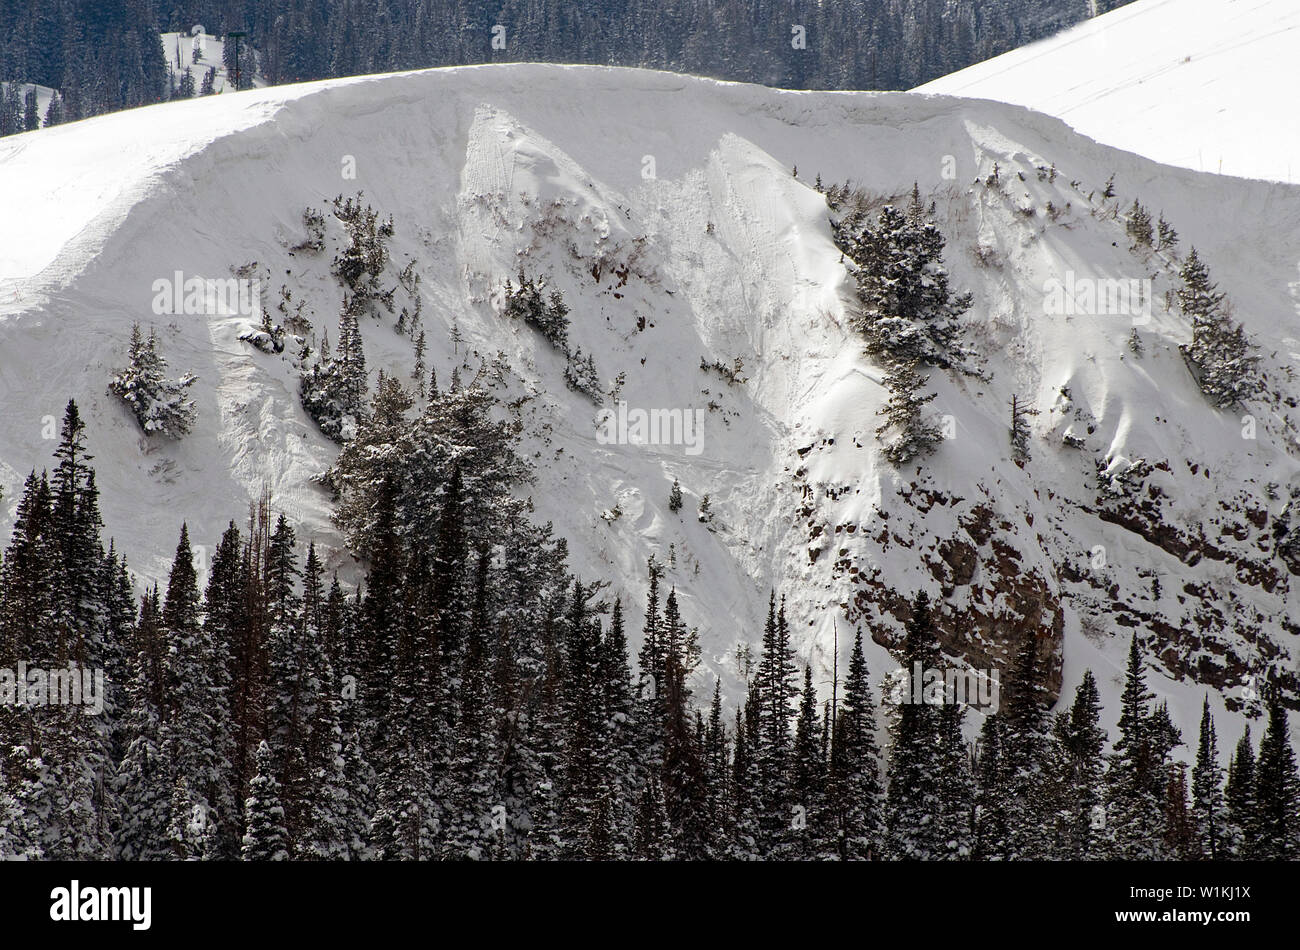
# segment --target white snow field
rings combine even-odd
[[[1300,5],[1293,0],[1139,0],[1037,42],[922,85],[913,91],[985,98],[1022,105],[1061,118],[1083,134],[1167,164],[1237,176],[1289,182],[1300,182],[1300,123],[1296,117],[1296,92],[1300,85]]]
[[[1207,691],[1226,738],[1241,732],[1242,670],[1296,673],[1296,579],[1268,552],[1267,533],[1300,477],[1289,406],[1260,401],[1256,439],[1243,440],[1240,414],[1211,410],[1176,350],[1191,331],[1167,305],[1170,255],[1132,251],[1114,211],[1138,197],[1198,248],[1262,350],[1273,387],[1295,389],[1288,377],[1300,351],[1300,188],[1175,169],[1086,139],[1055,118],[994,102],[906,94],[802,93],[616,68],[515,65],[444,69],[256,90],[138,109],[0,141],[0,536],[7,537],[23,477],[51,463],[46,424],[74,396],[87,420],[106,524],[142,583],[164,576],[183,517],[195,543],[210,545],[265,487],[306,540],[317,540],[348,580],[359,574],[329,523],[329,497],[311,481],[337,454],[299,405],[291,352],[270,356],[237,339],[255,315],[155,315],[153,282],[175,274],[221,280],[242,264],[263,278],[263,303],[274,312],[282,284],[307,304],[317,331],[334,338],[342,291],[328,269],[342,229],[327,212],[329,246],[320,255],[292,250],[304,237],[302,210],[357,191],[395,221],[390,273],[415,260],[431,363],[444,385],[456,366],[467,381],[480,371],[519,417],[537,479],[523,490],[571,543],[573,567],[585,577],[606,576],[639,613],[647,557],[658,556],[704,646],[701,692],[719,675],[733,700],[740,690],[734,646],[759,641],[770,588],[785,594],[798,649],[827,690],[835,636],[844,657],[856,624],[897,637],[896,604],[924,586],[968,627],[962,653],[977,666],[999,627],[1034,622],[1061,640],[1062,688],[1071,693],[1088,666],[1098,674],[1111,727],[1131,631],[1161,623],[1163,652],[1149,679],[1190,739]],[[922,466],[895,471],[876,451],[881,372],[848,326],[853,282],[833,241],[816,175],[827,184],[852,179],[877,196],[902,196],[918,181],[946,235],[954,289],[974,292],[966,337],[984,361],[986,379],[932,371],[936,412],[952,416],[956,435]],[[704,446],[601,444],[594,404],[563,386],[563,359],[533,331],[500,316],[500,286],[523,266],[562,290],[572,311],[571,336],[629,408],[704,410]],[[181,442],[143,436],[126,409],[105,393],[110,373],[124,365],[132,322],[154,325],[172,373],[196,372],[197,428]],[[1170,525],[1212,540],[1208,555],[1184,556],[1098,514],[1096,463],[1115,471],[1142,457],[1154,464]],[[1044,283],[1069,271],[1078,279],[1154,279],[1152,317],[1138,326],[1145,355],[1130,351],[1131,316],[1047,316]],[[368,369],[409,378],[414,351],[389,318],[363,324]],[[1009,460],[1006,405],[1013,392],[1038,406],[1032,460],[1023,470]],[[971,574],[954,580],[941,560],[954,537],[978,554]],[[867,641],[874,676],[897,665],[883,645]],[[700,363],[744,361],[736,385]],[[716,516],[711,531],[694,516],[706,492]],[[667,509],[674,476],[687,494],[681,513]],[[998,162],[1001,189],[977,184]],[[1100,187],[1114,173],[1118,197],[1103,202]]]

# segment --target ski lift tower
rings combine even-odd
[[[235,91],[239,91],[241,87],[241,71],[239,63],[239,43],[241,38],[247,36],[247,31],[239,30],[231,30],[227,32],[227,38],[234,38],[234,87]]]

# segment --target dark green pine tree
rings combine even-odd
[[[1164,820],[1163,805],[1166,775],[1158,749],[1159,741],[1154,714],[1147,707],[1153,696],[1145,687],[1140,646],[1136,634],[1132,637],[1124,691],[1121,696],[1120,735],[1114,746],[1107,777],[1106,825],[1109,857],[1125,860],[1153,860],[1162,857]]]
[[[880,854],[879,842],[882,820],[882,792],[879,771],[879,751],[876,740],[875,708],[870,693],[869,675],[862,644],[861,630],[857,630],[844,688],[844,697],[837,710],[831,740],[829,795],[835,822],[839,855],[842,860],[868,860]]]
[[[664,679],[663,700],[664,726],[663,793],[674,858],[700,861],[712,855],[717,830],[709,823],[707,771],[702,744],[702,729],[692,729],[690,677],[698,662],[698,648],[693,631],[688,631],[681,618],[675,591],[671,590],[665,601],[663,620]]]
[[[1046,721],[1047,702],[1041,680],[1037,640],[1030,636],[1021,647],[1009,683],[1009,695],[1004,718],[1003,748],[1007,772],[1007,799],[1008,859],[1019,860],[1042,856],[1048,851],[1049,829],[1055,817],[1049,789],[1051,779],[1047,767],[1047,755],[1050,745]]]
[[[610,784],[611,849],[614,857],[623,857],[630,853],[636,794],[634,766],[638,758],[637,731],[634,716],[634,700],[625,629],[620,599],[615,599],[609,629],[601,639],[598,665],[602,704],[605,758],[603,770]]]
[[[340,721],[341,694],[330,653],[328,602],[323,583],[323,569],[313,543],[309,547],[303,570],[303,631],[307,674],[306,693],[311,699],[305,714],[308,730],[306,764],[309,774],[309,787],[303,823],[303,833],[299,841],[296,856],[321,860],[348,860],[360,856],[354,848],[351,820],[355,809],[344,752],[344,737]]]
[[[908,690],[893,738],[885,816],[885,853],[894,859],[913,860],[937,860],[946,856],[947,842],[935,817],[943,811],[940,771],[943,760],[941,709],[943,697],[926,696],[912,681],[919,673],[941,670],[941,655],[934,631],[929,596],[923,590],[916,595],[906,628],[902,659],[908,680]],[[922,692],[921,702],[913,701],[917,692]]]
[[[1010,833],[1008,800],[1011,794],[1008,763],[1005,745],[1005,728],[1003,716],[994,712],[985,719],[977,744],[976,777],[977,781],[976,804],[976,817],[973,856],[978,860],[1006,860],[1009,851]]]
[[[311,794],[308,727],[314,702],[303,626],[302,603],[297,590],[300,573],[295,552],[296,535],[282,513],[277,519],[266,554],[265,583],[269,672],[266,701],[267,740],[270,744],[292,854],[297,854],[306,832],[306,819]]]
[[[1244,732],[1229,763],[1225,791],[1226,816],[1225,827],[1225,845],[1228,855],[1234,859],[1243,860],[1255,858],[1258,841],[1258,818],[1255,794],[1256,790],[1256,765],[1249,727]]]
[[[641,788],[635,821],[633,843],[633,853],[640,860],[652,861],[663,860],[667,853],[667,818],[661,789],[657,777],[651,776]]]
[[[793,745],[790,783],[792,800],[799,820],[793,822],[792,857],[805,860],[812,859],[833,847],[834,833],[826,805],[826,781],[827,769],[817,708],[817,695],[813,685],[811,667],[806,665]]]
[[[208,792],[220,786],[224,769],[212,739],[218,734],[214,698],[220,698],[214,682],[215,654],[208,631],[201,623],[198,583],[187,526],[182,525],[160,618],[164,650],[162,656],[162,747],[173,771],[169,794],[176,808],[170,823],[176,829],[188,828],[195,810],[206,817],[216,814],[215,804],[207,799]],[[182,844],[186,853],[201,854],[205,844],[193,839]],[[189,801],[181,801],[176,792],[178,784],[185,790]]]
[[[704,756],[709,794],[707,804],[707,820],[714,831],[713,851],[715,855],[721,858],[725,857],[734,838],[734,828],[731,809],[732,796],[729,745],[723,714],[720,680],[715,680],[715,687],[711,703],[704,747]]]
[[[1287,715],[1279,689],[1272,685],[1268,690],[1269,723],[1261,741],[1255,772],[1255,800],[1258,837],[1255,857],[1265,860],[1294,860],[1300,852],[1300,778],[1297,774],[1294,751],[1290,745]]]
[[[1208,860],[1218,860],[1225,857],[1223,773],[1218,761],[1217,738],[1207,696],[1204,702],[1195,767],[1192,774],[1192,807],[1191,820],[1193,824],[1194,856]]]
[[[85,428],[74,401],[66,405],[59,445],[54,454],[58,462],[49,484],[49,510],[47,554],[54,554],[53,562],[46,562],[50,633],[32,639],[44,648],[19,658],[35,666],[62,667],[73,664],[80,670],[110,667],[118,654],[107,642],[110,592],[103,566],[106,558],[100,539],[101,521],[91,457],[85,450]],[[112,721],[119,711],[107,703],[103,716],[94,716],[74,704],[48,707],[30,720],[48,777],[45,787],[55,793],[43,830],[45,857],[53,859],[101,859],[110,856],[108,829],[113,818],[114,757]]]
[[[762,641],[762,650],[755,677],[757,732],[749,753],[754,759],[753,789],[758,853],[764,858],[780,858],[786,856],[794,813],[789,777],[791,738],[792,703],[800,695],[796,683],[797,671],[782,602],[778,611],[774,591],[769,599],[769,610]]]
[[[157,658],[149,656],[147,649],[156,649],[155,643],[135,656],[130,664],[131,676],[128,688],[127,749],[118,769],[117,788],[119,819],[114,829],[115,858],[128,861],[163,860],[172,856],[167,847],[167,832],[172,816],[169,792],[173,784],[174,770],[163,752],[160,717],[148,671],[158,664]],[[147,612],[151,599],[146,597],[141,610]]]
[[[604,751],[601,747],[604,736],[599,670],[598,629],[591,618],[589,601],[598,589],[594,586],[585,586],[575,578],[572,590],[568,615],[564,624],[565,650],[564,704],[566,725],[560,836],[563,845],[562,856],[572,859],[580,857],[586,848],[586,837],[593,824],[598,789],[608,783],[603,773]]]
[[[256,752],[256,771],[249,787],[249,795],[245,803],[246,826],[247,830],[243,839],[242,858],[246,861],[287,861],[290,857],[288,836],[284,822],[284,810],[280,800],[280,790],[275,777],[271,750],[268,743],[262,742]]]
[[[495,836],[492,826],[494,808],[502,803],[496,766],[500,756],[496,741],[497,723],[490,682],[491,662],[488,627],[491,621],[490,551],[485,546],[475,557],[472,615],[465,629],[454,739],[449,782],[453,790],[449,797],[455,802],[449,810],[446,835],[448,849],[457,857],[483,858],[489,854]]]
[[[1075,860],[1095,859],[1102,856],[1105,818],[1104,801],[1104,783],[1106,734],[1100,725],[1101,704],[1095,678],[1089,669],[1076,691],[1072,707],[1066,715],[1058,718],[1057,745],[1061,753],[1062,793],[1056,804],[1064,819],[1055,849],[1060,857]]]
[[[1240,324],[1233,321],[1228,312],[1225,296],[1210,279],[1208,269],[1193,247],[1181,268],[1183,285],[1177,292],[1181,309],[1192,323],[1192,341],[1185,349],[1186,355],[1200,372],[1199,384],[1208,399],[1217,407],[1227,407],[1256,394],[1262,386],[1258,368],[1259,358]]]
[[[648,561],[648,589],[642,633],[642,645],[638,655],[639,676],[636,707],[636,721],[640,736],[641,762],[637,771],[638,787],[661,768],[663,758],[664,703],[662,692],[665,685],[665,665],[659,591],[659,580],[664,570],[653,555]]]
[[[758,711],[759,701],[756,682],[750,682],[744,707],[736,709],[730,790],[730,844],[729,857],[738,860],[754,860],[758,859],[757,773],[754,752],[758,745]]]

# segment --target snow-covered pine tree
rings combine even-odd
[[[1031,432],[1028,421],[1029,417],[1037,415],[1037,410],[1022,403],[1017,394],[1013,394],[1010,404],[1011,410],[1010,438],[1013,460],[1021,467],[1031,459],[1030,440]]]
[[[1211,715],[1207,696],[1204,701],[1196,762],[1192,776],[1192,812],[1194,856],[1202,859],[1218,860],[1225,856],[1224,823],[1223,771],[1218,762],[1217,740],[1214,721]]]
[[[1123,860],[1154,860],[1163,857],[1163,802],[1167,775],[1156,716],[1148,707],[1153,695],[1145,687],[1141,649],[1135,633],[1131,643],[1124,690],[1121,697],[1120,736],[1114,745],[1107,777],[1106,830],[1110,857]]]
[[[1261,742],[1255,769],[1255,812],[1258,836],[1254,857],[1263,860],[1294,860],[1300,853],[1300,777],[1297,773],[1295,755],[1290,743],[1286,709],[1278,688],[1270,685],[1267,691],[1269,721]]]
[[[625,629],[620,599],[615,599],[609,628],[599,643],[598,669],[601,691],[604,762],[600,765],[610,785],[612,838],[611,847],[614,857],[626,857],[630,851],[632,824],[634,812],[634,762],[638,754],[634,700]]]
[[[358,428],[368,420],[366,401],[368,381],[364,351],[353,299],[345,300],[340,316],[335,354],[332,358],[327,355],[302,375],[299,388],[300,402],[328,438],[342,445],[354,438]]]
[[[926,696],[926,691],[912,680],[922,672],[941,670],[941,654],[934,630],[929,595],[920,590],[912,602],[911,616],[906,624],[902,661],[907,678],[906,702],[901,703],[897,727],[892,737],[888,791],[886,800],[884,849],[887,856],[895,859],[936,860],[947,856],[948,837],[942,823],[934,820],[944,809],[940,777],[944,759],[943,727],[941,713],[944,696]],[[915,702],[915,691],[921,691],[921,702]]]
[[[545,292],[545,279],[535,280],[520,269],[518,276],[519,285],[517,289],[508,279],[504,289],[504,315],[513,319],[521,319],[539,332],[554,347],[563,353],[568,353],[568,318],[569,310],[560,291],[553,291],[547,299]]]
[[[246,832],[243,839],[242,858],[247,861],[286,861],[290,858],[288,837],[284,824],[284,812],[280,799],[280,790],[274,775],[271,748],[264,740],[258,747],[256,755],[256,771],[249,787],[249,795],[245,802]]]
[[[1029,635],[1020,648],[1008,684],[1008,699],[1005,712],[999,711],[1005,726],[1002,745],[1007,777],[1006,811],[1008,836],[1007,857],[1013,860],[1031,859],[1047,853],[1055,817],[1051,791],[1052,775],[1048,772],[1050,739],[1046,718],[1048,705],[1041,684],[1037,640]]]
[[[309,646],[305,641],[301,601],[296,589],[300,574],[294,549],[297,537],[284,515],[279,514],[267,548],[264,569],[266,580],[264,590],[265,632],[268,660],[268,675],[264,701],[266,736],[274,764],[291,856],[300,852],[311,793],[311,767],[307,759],[310,739],[309,727],[316,700],[308,660]]]
[[[1126,233],[1135,243],[1139,247],[1151,247],[1153,238],[1153,230],[1151,218],[1148,210],[1136,198],[1126,217]]]
[[[826,782],[827,772],[822,743],[822,727],[818,716],[816,691],[813,685],[811,667],[806,664],[791,754],[790,782],[792,803],[800,810],[794,823],[791,857],[809,861],[834,848],[834,830],[826,800]]]
[[[189,388],[198,378],[188,373],[173,381],[164,377],[165,361],[157,351],[157,341],[152,328],[147,341],[143,338],[139,325],[134,324],[130,343],[128,367],[111,378],[108,391],[127,404],[146,434],[160,433],[178,439],[188,433],[197,415],[196,406],[187,394]]]
[[[962,723],[965,713],[965,706],[950,696],[940,710],[940,766],[938,795],[940,810],[936,817],[936,838],[941,846],[940,857],[945,860],[965,860],[970,857],[974,843],[972,823],[975,800],[975,790],[972,780],[969,754],[962,732]]]
[[[1177,232],[1170,223],[1165,220],[1161,211],[1157,226],[1157,250],[1172,250],[1177,246],[1179,239]]]
[[[882,792],[879,771],[879,752],[875,735],[875,709],[870,693],[869,678],[860,629],[856,632],[844,689],[844,697],[837,710],[831,744],[829,794],[836,825],[839,856],[844,860],[866,860],[879,854],[879,837],[881,824]]]
[[[1259,371],[1259,359],[1242,326],[1229,317],[1225,296],[1210,279],[1209,271],[1193,247],[1181,268],[1182,287],[1177,291],[1180,308],[1192,323],[1192,342],[1182,348],[1199,373],[1198,383],[1204,394],[1218,408],[1227,407],[1256,395],[1262,387]]]
[[[234,765],[236,750],[235,727],[232,717],[235,644],[242,642],[247,626],[245,594],[247,590],[242,560],[243,546],[239,529],[230,521],[211,558],[203,604],[203,630],[204,648],[210,655],[210,669],[206,672],[212,733],[207,742],[215,769],[212,781],[200,790],[206,799],[215,831],[210,840],[213,858],[230,861],[238,857],[243,831],[243,813],[235,785],[242,781]],[[240,670],[240,687],[247,688],[247,672]]]
[[[886,421],[876,431],[877,437],[881,440],[886,458],[897,467],[928,455],[944,437],[937,423],[928,418],[925,405],[935,398],[935,393],[922,393],[928,378],[920,375],[917,361],[896,363],[884,380],[890,397],[878,414],[886,416]]]
[[[687,860],[703,860],[712,854],[716,829],[708,824],[707,804],[709,795],[706,767],[703,758],[703,722],[697,719],[692,730],[690,678],[699,662],[700,656],[695,630],[687,628],[681,616],[674,588],[665,600],[662,631],[662,643],[664,655],[663,706],[664,713],[662,786],[673,857]]]
[[[1008,800],[1012,791],[1009,786],[1009,771],[1005,751],[1004,718],[996,712],[985,718],[977,744],[976,773],[976,816],[973,855],[976,860],[1005,860],[1008,854],[1010,833],[1008,813]]]
[[[173,828],[186,827],[196,806],[207,821],[215,821],[216,816],[229,820],[225,774],[228,764],[219,746],[218,722],[224,694],[217,672],[220,655],[212,642],[211,631],[201,623],[200,597],[187,526],[183,524],[169,575],[161,617],[161,722],[159,732],[159,744],[172,770],[172,786],[166,790],[170,797],[182,783],[187,797],[185,802],[173,801],[179,810],[172,815]],[[213,829],[218,838],[231,832],[224,829]],[[219,795],[221,800],[213,802],[208,795]]]
[[[1225,791],[1226,816],[1225,825],[1225,844],[1227,855],[1239,860],[1251,859],[1255,856],[1258,845],[1259,822],[1256,800],[1256,765],[1249,727],[1247,726],[1229,762]]]
[[[754,797],[756,821],[757,845],[760,855],[770,859],[785,857],[790,838],[793,805],[789,780],[789,763],[791,751],[791,720],[794,714],[793,703],[799,694],[794,653],[790,645],[783,600],[778,610],[774,591],[770,597],[768,615],[764,630],[761,654],[755,677],[758,731],[750,751],[754,761]]]
[[[1076,691],[1074,701],[1068,713],[1058,719],[1057,742],[1063,753],[1064,793],[1056,805],[1065,814],[1055,848],[1059,856],[1070,860],[1096,859],[1102,856],[1102,833],[1104,829],[1104,780],[1106,735],[1100,724],[1101,705],[1095,677],[1089,669]]]
[[[1186,762],[1168,762],[1165,769],[1164,816],[1164,835],[1163,842],[1166,854],[1173,860],[1188,860],[1195,846],[1192,823],[1189,817],[1187,766]]]
[[[889,204],[880,211],[876,224],[858,228],[842,223],[836,230],[836,244],[856,265],[855,277],[862,309],[854,321],[855,328],[865,336],[870,352],[882,354],[888,363],[923,361],[943,368],[964,363],[966,355],[959,342],[959,317],[971,306],[972,295],[954,296],[949,287],[949,275],[942,258],[946,239],[924,211],[915,185],[908,210],[904,211]]]
[[[602,401],[603,395],[600,376],[595,366],[593,356],[589,354],[584,358],[580,345],[577,349],[567,355],[564,376],[568,387],[586,396],[598,405]]]

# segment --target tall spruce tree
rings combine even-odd
[[[1290,743],[1286,712],[1278,687],[1270,685],[1267,700],[1269,721],[1260,745],[1255,771],[1255,804],[1257,839],[1256,858],[1267,860],[1294,860],[1300,853],[1300,777],[1297,773],[1295,755]]]
[[[885,851],[888,856],[902,860],[937,860],[947,856],[948,841],[941,823],[934,820],[945,809],[940,777],[944,759],[943,726],[941,712],[945,697],[919,687],[914,682],[915,677],[941,669],[941,654],[934,630],[929,595],[920,590],[912,602],[911,616],[906,625],[902,659],[908,686],[890,749],[889,783],[885,813]]]
[[[859,629],[855,635],[842,701],[835,717],[831,749],[829,791],[830,803],[836,825],[839,857],[844,860],[867,860],[880,854],[879,840],[882,821],[882,792],[879,771],[879,751],[876,741],[875,707],[870,694],[869,676],[862,644],[862,635]]]
[[[1197,756],[1192,776],[1192,814],[1195,857],[1216,861],[1224,856],[1224,824],[1223,771],[1218,762],[1217,738],[1207,696],[1204,702],[1200,726]]]

